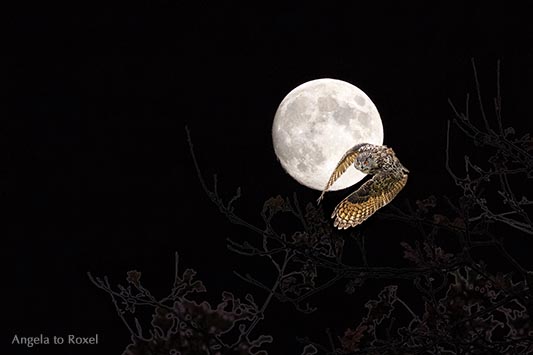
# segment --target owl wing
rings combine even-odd
[[[350,166],[354,163],[358,154],[361,145],[357,145],[346,152],[337,165],[335,169],[329,179],[324,189],[321,194],[317,200],[317,204],[322,200],[325,193],[334,183],[348,168]]]
[[[339,229],[346,229],[360,224],[382,207],[389,203],[401,190],[405,185],[407,181],[407,174],[399,175],[380,172],[367,181],[357,190],[348,196],[338,204],[332,214],[331,218],[335,218],[333,225]]]

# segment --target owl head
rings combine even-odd
[[[381,168],[378,162],[374,153],[370,151],[362,151],[357,157],[354,163],[354,167],[359,170],[366,174],[372,174]]]

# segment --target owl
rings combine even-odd
[[[389,203],[400,191],[406,184],[408,171],[400,162],[392,149],[386,146],[364,143],[356,145],[347,151],[341,159],[332,174],[317,202],[320,203],[325,193],[342,174],[352,165],[358,170],[366,174],[373,175],[371,179],[367,181],[338,204],[331,215],[334,220],[334,226],[340,229],[346,229],[360,224],[382,207]]]

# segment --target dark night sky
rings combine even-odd
[[[378,107],[384,123],[385,139],[412,173],[401,197],[415,200],[433,194],[453,193],[453,183],[444,170],[445,124],[452,114],[446,99],[450,98],[462,106],[466,92],[473,92],[471,58],[475,58],[483,90],[490,100],[495,91],[496,60],[501,60],[505,120],[519,131],[531,131],[530,96],[533,90],[533,27],[526,11],[474,1],[468,5],[447,3],[416,6],[398,2],[360,7],[330,3],[315,7],[302,3],[277,7],[228,5],[215,7],[204,4],[187,9],[174,6],[132,5],[110,8],[88,3],[85,7],[23,8],[12,14],[4,58],[11,64],[4,67],[3,94],[8,101],[2,121],[4,156],[3,199],[7,204],[3,252],[5,309],[3,319],[9,330],[2,344],[9,344],[13,335],[99,334],[103,340],[98,353],[119,354],[128,342],[128,333],[116,315],[108,296],[88,282],[87,270],[123,283],[126,270],[141,269],[146,286],[161,295],[171,287],[174,250],[180,253],[182,266],[196,269],[215,300],[224,288],[242,294],[256,291],[235,278],[231,271],[253,269],[254,262],[237,257],[225,248],[227,236],[246,241],[250,234],[226,220],[203,192],[193,166],[185,136],[185,125],[190,129],[197,157],[208,183],[216,172],[221,194],[229,199],[238,186],[244,195],[235,206],[241,215],[258,224],[263,201],[272,196],[297,194],[302,202],[315,201],[319,193],[300,186],[283,172],[274,155],[270,132],[273,116],[283,97],[296,86],[311,79],[330,77],[348,81],[363,89]],[[350,323],[340,316],[352,300],[340,298],[339,305],[318,316],[303,318],[286,305],[275,304],[267,315],[264,331],[279,335],[279,347],[293,355],[294,335],[318,334],[325,328],[343,329]],[[40,354],[51,350],[55,353],[95,353],[91,347],[26,349],[16,346],[9,353]],[[378,239],[368,245],[378,251],[378,243],[395,243],[390,250],[398,251],[396,242],[376,236],[392,228],[369,220],[366,233]],[[327,194],[324,207],[330,211],[345,192]],[[452,144],[460,158],[465,147],[458,132]],[[387,251],[373,253],[375,265],[386,263]],[[302,319],[311,319],[300,329]],[[360,310],[348,309],[355,316]]]

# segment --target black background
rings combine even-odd
[[[224,218],[201,189],[186,140],[185,125],[190,129],[197,158],[208,183],[216,172],[222,196],[230,198],[238,186],[244,195],[236,205],[239,214],[257,224],[263,201],[276,194],[291,196],[295,191],[303,203],[314,201],[319,194],[298,184],[284,172],[275,157],[271,142],[271,123],[278,105],[289,90],[306,81],[327,76],[351,82],[366,91],[378,108],[384,123],[385,139],[412,173],[400,198],[414,200],[433,194],[453,193],[454,187],[444,168],[446,123],[451,116],[448,97],[462,107],[467,92],[473,92],[471,57],[475,59],[482,87],[489,103],[495,91],[497,60],[501,60],[504,122],[523,132],[531,129],[530,97],[533,92],[533,27],[526,10],[476,2],[416,5],[403,2],[347,5],[333,2],[315,6],[305,2],[280,5],[199,5],[189,8],[168,4],[81,5],[26,7],[10,13],[3,57],[10,62],[4,67],[3,96],[7,101],[2,120],[2,142],[4,157],[3,198],[8,210],[4,214],[3,278],[4,310],[2,319],[9,329],[1,346],[10,344],[13,334],[24,336],[77,334],[87,336],[98,333],[102,343],[96,347],[11,347],[8,353],[120,353],[129,342],[129,334],[119,319],[108,296],[91,284],[86,274],[107,275],[115,282],[123,282],[126,270],[142,270],[144,283],[155,295],[162,295],[171,288],[174,251],[179,252],[182,268],[193,267],[208,288],[208,299],[217,300],[222,290],[230,290],[241,296],[252,291],[259,300],[263,295],[234,277],[233,270],[267,273],[252,260],[237,257],[225,248],[227,236],[243,242],[252,235]],[[320,336],[327,327],[340,331],[358,321],[365,298],[375,296],[375,289],[354,299],[334,289],[313,300],[322,308],[318,315],[301,316],[284,304],[273,303],[259,332],[269,333],[275,336],[274,354],[297,354],[296,335]],[[389,257],[399,252],[398,240],[386,235],[392,226],[369,220],[365,231],[376,239],[368,241],[373,265],[385,265]],[[452,148],[460,159],[467,145],[458,133],[452,139]],[[324,206],[328,212],[346,192],[328,193]],[[524,240],[516,237],[517,250]]]

